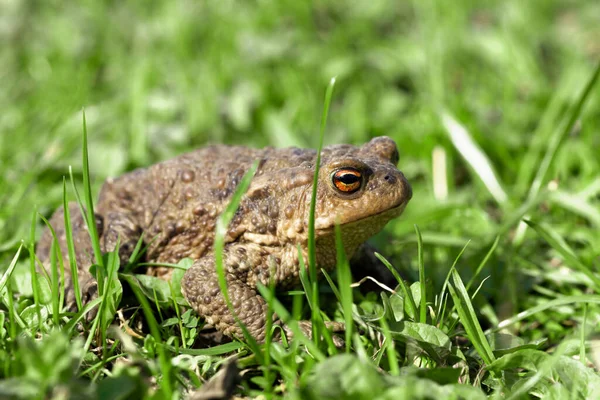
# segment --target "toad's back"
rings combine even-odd
[[[257,176],[262,176],[272,181],[292,179],[287,174],[290,168],[305,165],[309,168],[315,157],[316,151],[296,148],[277,149],[271,148],[255,149],[217,145],[203,148],[144,169],[139,169],[115,179],[109,179],[102,188],[96,211],[100,216],[122,221],[118,230],[111,232],[110,227],[103,237],[105,250],[114,248],[119,232],[127,231],[127,237],[137,237],[145,231],[144,242],[148,243],[146,257],[148,261],[175,263],[186,257],[199,258],[211,248],[217,218],[225,208],[244,175],[255,161],[259,162]],[[137,243],[123,241],[122,234],[120,246],[125,248],[125,253]]]

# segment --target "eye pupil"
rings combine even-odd
[[[338,177],[339,181],[345,184],[352,184],[360,181],[360,177],[354,174],[350,173],[346,173]]]
[[[362,181],[362,177],[361,172],[353,168],[347,168],[336,171],[332,176],[332,180],[335,187],[338,191],[348,195],[357,191],[361,188]]]

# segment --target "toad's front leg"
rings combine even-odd
[[[243,333],[226,303],[218,282],[218,276],[215,266],[214,254],[210,253],[196,262],[184,275],[181,285],[184,296],[195,311],[220,331],[228,336],[242,338]],[[228,293],[234,314],[237,318],[259,342],[264,342],[266,334],[267,303],[256,291],[255,282],[251,285],[247,280],[249,274],[247,272],[248,264],[238,256],[233,255],[238,251],[231,249],[224,251],[224,267]]]
[[[266,286],[272,283],[276,286],[288,286],[297,280],[297,267],[294,256],[285,257],[284,254],[272,254],[259,245],[246,243],[227,246],[223,253],[224,268],[229,296],[233,312],[239,321],[244,324],[257,341],[264,342],[266,334],[267,305],[265,299],[258,294],[256,286],[258,281]],[[220,331],[231,337],[243,338],[242,331],[226,303],[218,282],[218,277],[215,266],[214,255],[211,253],[197,261],[184,275],[181,286],[185,297],[194,310]],[[312,326],[310,321],[299,321],[299,328],[308,337],[312,337]],[[344,324],[336,322],[325,322],[327,328],[338,332],[344,329]],[[273,313],[273,325],[281,325],[281,321]],[[289,339],[293,333],[286,326],[282,326]],[[280,331],[276,330],[273,336],[275,340],[281,340]],[[280,260],[292,260],[292,264],[282,264]],[[290,254],[298,254],[293,246]],[[334,338],[334,344],[342,343]]]

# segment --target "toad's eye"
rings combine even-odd
[[[359,190],[361,186],[362,182],[362,175],[360,171],[356,169],[352,168],[345,168],[335,171],[332,175],[332,182],[335,188],[341,192],[345,194],[351,194]]]

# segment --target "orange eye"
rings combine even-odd
[[[354,193],[360,189],[362,182],[362,176],[361,172],[353,168],[344,168],[334,172],[332,175],[332,182],[336,189],[343,193],[348,194]]]

